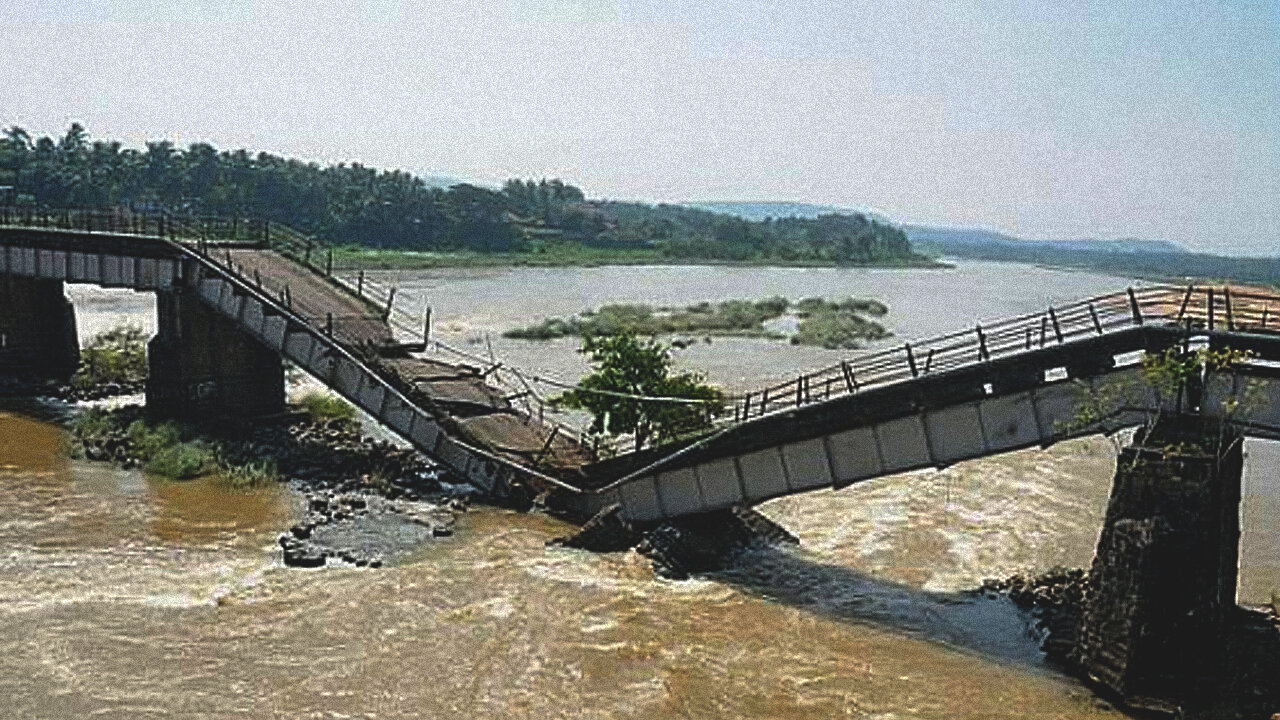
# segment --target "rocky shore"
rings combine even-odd
[[[99,383],[84,387],[78,387],[72,384],[53,380],[0,376],[0,397],[48,397],[70,402],[95,401],[115,397],[122,397],[141,394],[145,391],[146,380]]]
[[[285,564],[298,567],[318,567],[334,561],[359,566],[378,567],[430,540],[451,536],[457,515],[465,510],[475,491],[449,481],[445,472],[412,450],[364,436],[356,423],[340,420],[313,421],[301,413],[242,425],[201,427],[202,441],[210,445],[227,482],[286,482],[301,496],[307,510],[304,518],[279,537]],[[145,464],[126,429],[133,421],[145,418],[143,407],[128,406],[114,410],[111,427],[88,435],[73,432],[74,449],[90,460],[113,462],[127,468]],[[249,468],[248,480],[238,479],[238,472]],[[251,472],[264,467],[272,468],[255,476]]]

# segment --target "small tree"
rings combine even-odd
[[[724,396],[721,390],[705,383],[701,375],[689,372],[673,372],[670,346],[653,339],[641,341],[632,334],[624,333],[619,335],[585,337],[580,352],[589,355],[594,369],[579,383],[580,389],[565,392],[559,399],[563,405],[588,410],[593,416],[592,433],[617,435],[634,432],[637,449],[653,441],[664,442],[683,434],[710,426],[712,418],[723,410]]]

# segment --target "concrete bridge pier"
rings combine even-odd
[[[198,419],[222,416],[249,417],[279,413],[285,408],[285,380],[281,357],[192,296],[184,295],[180,287],[157,293],[158,332],[148,345],[149,368],[146,393],[148,411],[161,416]]]
[[[21,277],[6,274],[0,278],[0,374],[65,381],[75,372],[79,362],[79,349],[74,308],[64,293],[64,281]]]
[[[1222,656],[1229,612],[1236,604],[1242,460],[1242,439],[1216,422],[1185,414],[1142,429],[1120,456],[1106,518],[1089,578],[1090,595],[1086,599],[1073,658],[1091,678],[1123,697],[1130,705],[1161,707],[1145,699],[1188,699],[1210,691]]]

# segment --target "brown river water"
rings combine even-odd
[[[462,517],[454,537],[426,544],[392,568],[296,570],[282,566],[274,539],[301,511],[288,488],[229,493],[212,478],[176,483],[67,457],[56,406],[10,401],[0,411],[0,718],[218,718],[607,717],[852,718],[1118,717],[1084,687],[1043,664],[1024,619],[1006,603],[967,593],[985,577],[1089,562],[1104,510],[1115,455],[1111,440],[1093,438],[922,473],[886,478],[837,492],[819,492],[770,502],[761,509],[802,538],[799,549],[759,551],[733,570],[685,583],[655,579],[647,561],[634,553],[599,555],[545,547],[570,527],[547,517],[477,507]],[[1045,270],[987,294],[974,291],[973,279],[997,274],[976,262],[951,273],[679,268],[609,268],[405,275],[405,296],[437,306],[458,341],[596,304],[597,297],[634,300],[637,276],[657,289],[642,291],[672,304],[729,296],[866,294],[888,299],[893,327],[905,336],[1035,308],[1046,302],[1124,286],[1121,279]],[[1241,599],[1263,603],[1280,584],[1274,448],[1254,443],[1247,472]],[[727,385],[827,363],[827,352],[776,344],[714,341],[684,359]],[[83,336],[124,317],[150,323],[146,296],[74,289]],[[525,366],[568,375],[579,361],[570,345],[522,346],[494,337],[495,353],[511,349]],[[696,298],[693,287],[710,277],[710,285]]]

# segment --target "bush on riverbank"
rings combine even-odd
[[[306,393],[298,399],[297,404],[315,422],[322,422],[333,420],[344,422],[354,422],[357,417],[357,412],[355,407],[341,398],[323,391],[315,390]]]
[[[191,427],[171,422],[149,423],[133,411],[90,408],[71,423],[72,436],[81,443],[89,459],[113,459],[141,465],[150,473],[175,479],[187,479],[211,472],[217,468],[213,446],[199,438]]]
[[[141,326],[123,323],[97,335],[81,350],[80,364],[70,383],[73,390],[80,393],[110,385],[118,386],[129,392],[140,390],[145,383],[148,368],[146,355],[147,337]]]

